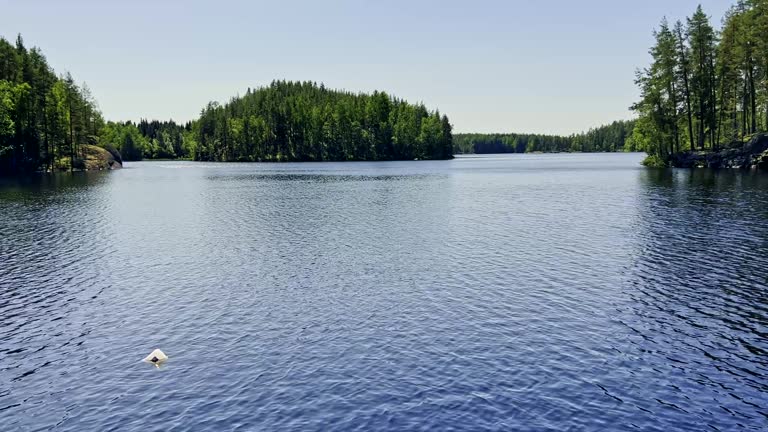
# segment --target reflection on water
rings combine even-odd
[[[724,429],[744,428],[752,423],[742,419],[754,420],[755,427],[767,421],[764,402],[768,384],[764,378],[768,364],[765,356],[768,313],[766,299],[768,283],[764,269],[764,258],[768,248],[768,231],[764,225],[768,192],[768,177],[762,174],[725,171],[647,170],[642,175],[644,210],[641,214],[637,257],[630,268],[630,279],[624,290],[629,301],[617,308],[622,321],[630,330],[621,352],[639,353],[631,373],[644,375],[642,390],[657,395],[656,402],[700,421],[688,420],[676,423],[678,428],[699,429],[704,425]]]
[[[766,423],[768,307],[765,260],[768,250],[768,177],[757,173],[642,169],[639,155],[508,155],[429,162],[266,164],[135,163],[120,171],[0,183],[0,415],[7,430],[135,430],[151,424],[160,429],[273,429],[672,430],[760,430]],[[174,357],[160,369],[149,368],[139,360],[157,346]]]

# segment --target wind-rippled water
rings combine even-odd
[[[768,176],[757,173],[643,169],[640,154],[470,156],[442,162],[265,164],[214,164],[183,162],[130,163],[122,170],[0,183],[0,430],[646,430],[766,430],[768,419]],[[156,346],[171,358],[161,369],[139,361]]]

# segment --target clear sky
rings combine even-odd
[[[633,80],[635,68],[647,66],[653,30],[664,15],[672,21],[685,18],[701,3],[717,27],[731,0],[618,0],[484,1],[480,0],[400,1],[218,1],[0,0],[0,35],[12,41],[21,32],[28,46],[39,46],[57,72],[70,71],[79,82],[86,81],[108,120],[168,119],[191,120],[209,100],[224,101],[250,87],[266,86],[272,79],[311,80],[325,83],[328,87],[359,91],[383,90],[413,102],[421,101],[448,114],[457,132],[509,132],[570,133],[633,116],[628,108],[638,96]]]

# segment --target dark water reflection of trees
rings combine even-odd
[[[637,234],[637,253],[628,275],[627,295],[630,300],[620,311],[621,320],[630,330],[625,349],[638,355],[638,369],[644,364],[667,364],[668,368],[652,372],[647,388],[670,386],[680,389],[693,389],[695,394],[718,401],[724,415],[736,412],[748,417],[760,418],[765,416],[768,385],[764,378],[768,371],[768,277],[768,175],[753,172],[698,170],[647,170],[640,173],[642,191]],[[667,401],[684,408],[691,401],[675,400],[674,394]]]

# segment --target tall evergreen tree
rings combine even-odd
[[[698,147],[703,150],[708,134],[714,148],[714,133],[716,126],[715,78],[714,74],[716,38],[714,30],[710,24],[707,16],[700,6],[686,24],[692,57],[691,66],[691,78],[692,88],[691,97],[694,107],[694,116],[696,120],[696,138]]]

